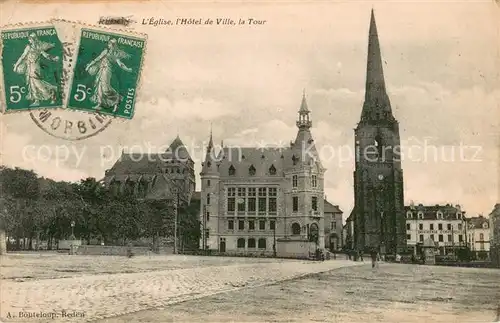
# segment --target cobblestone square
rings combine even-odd
[[[154,308],[234,290],[267,285],[289,279],[297,278],[307,274],[322,272],[345,266],[353,266],[361,264],[343,260],[334,260],[322,262],[271,259],[181,256],[176,255],[127,258],[123,257],[50,255],[25,254],[4,256],[1,263],[1,317],[9,321],[23,321],[30,315],[54,315],[49,318],[30,317],[28,321],[74,322],[77,315],[79,321],[92,321]],[[75,316],[66,315],[75,312]]]

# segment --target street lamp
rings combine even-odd
[[[276,222],[274,223],[273,232],[273,240],[274,238],[273,247],[273,256],[276,257]]]
[[[71,229],[72,233],[71,236],[71,240],[75,240],[74,231],[75,221],[71,221],[70,226],[71,224]]]

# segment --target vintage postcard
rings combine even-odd
[[[185,2],[158,0],[0,0],[0,322],[496,322],[500,323],[500,3],[491,0],[426,2],[392,1],[325,1]]]

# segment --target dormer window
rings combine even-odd
[[[249,175],[251,176],[255,176],[256,172],[256,170],[254,166],[252,164],[249,169]]]
[[[423,219],[424,217],[424,215],[422,211],[419,211],[417,215],[418,215],[418,219]]]
[[[269,167],[269,174],[272,175],[276,175],[276,167],[275,169],[274,165],[271,165],[270,169]]]
[[[483,225],[483,229],[488,229],[489,225],[488,227],[488,223],[484,222]]]
[[[228,172],[229,176],[234,176],[236,172],[236,171],[233,165],[230,165]]]
[[[443,213],[441,211],[437,211],[437,219],[443,219]]]
[[[459,212],[456,213],[456,218],[459,219],[463,218],[462,217],[462,214]]]
[[[412,219],[413,217],[413,213],[410,211],[409,210],[406,214],[407,219]]]

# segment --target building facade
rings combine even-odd
[[[467,246],[467,230],[465,213],[459,205],[452,206],[452,204],[427,206],[420,204],[416,205],[405,206],[406,226],[406,236],[408,249],[417,254],[424,241],[428,239],[432,240],[438,248],[440,255],[454,254],[457,248],[462,248]]]
[[[121,156],[109,170],[106,170],[103,181],[105,185],[115,192],[130,192],[138,198],[165,200],[178,199],[189,204],[191,198],[195,191],[195,182],[194,163],[181,139],[177,136],[166,151],[154,154],[132,153],[128,153],[122,152]]]
[[[475,252],[476,259],[483,259],[488,258],[490,249],[490,228],[489,219],[482,216],[467,218],[467,242],[470,249],[474,254]]]
[[[360,120],[355,130],[355,146],[356,156],[354,178],[355,213],[352,219],[354,224],[354,249],[366,252],[375,249],[384,254],[392,254],[404,252],[406,248],[406,220],[404,214],[403,175],[399,153],[400,139],[398,122],[393,115],[389,98],[386,91],[380,47],[374,14],[372,9],[369,33],[365,97]]]
[[[492,262],[496,267],[500,268],[500,203],[497,203],[492,211],[489,216],[490,232],[490,258]]]
[[[325,197],[324,206],[324,212],[325,234],[325,248],[331,251],[340,251],[343,247],[343,213],[338,205],[334,205],[328,202]]]
[[[305,96],[303,96],[296,124],[298,128],[296,139],[289,147],[270,147],[266,148],[246,147],[222,147],[221,151],[215,152],[211,135],[201,173],[201,208],[200,220],[202,224],[202,248],[229,254],[250,254],[267,255],[282,251],[286,253],[305,253],[294,249],[309,248],[313,241],[316,248],[324,248],[324,169],[319,158],[310,129],[312,124]]]

